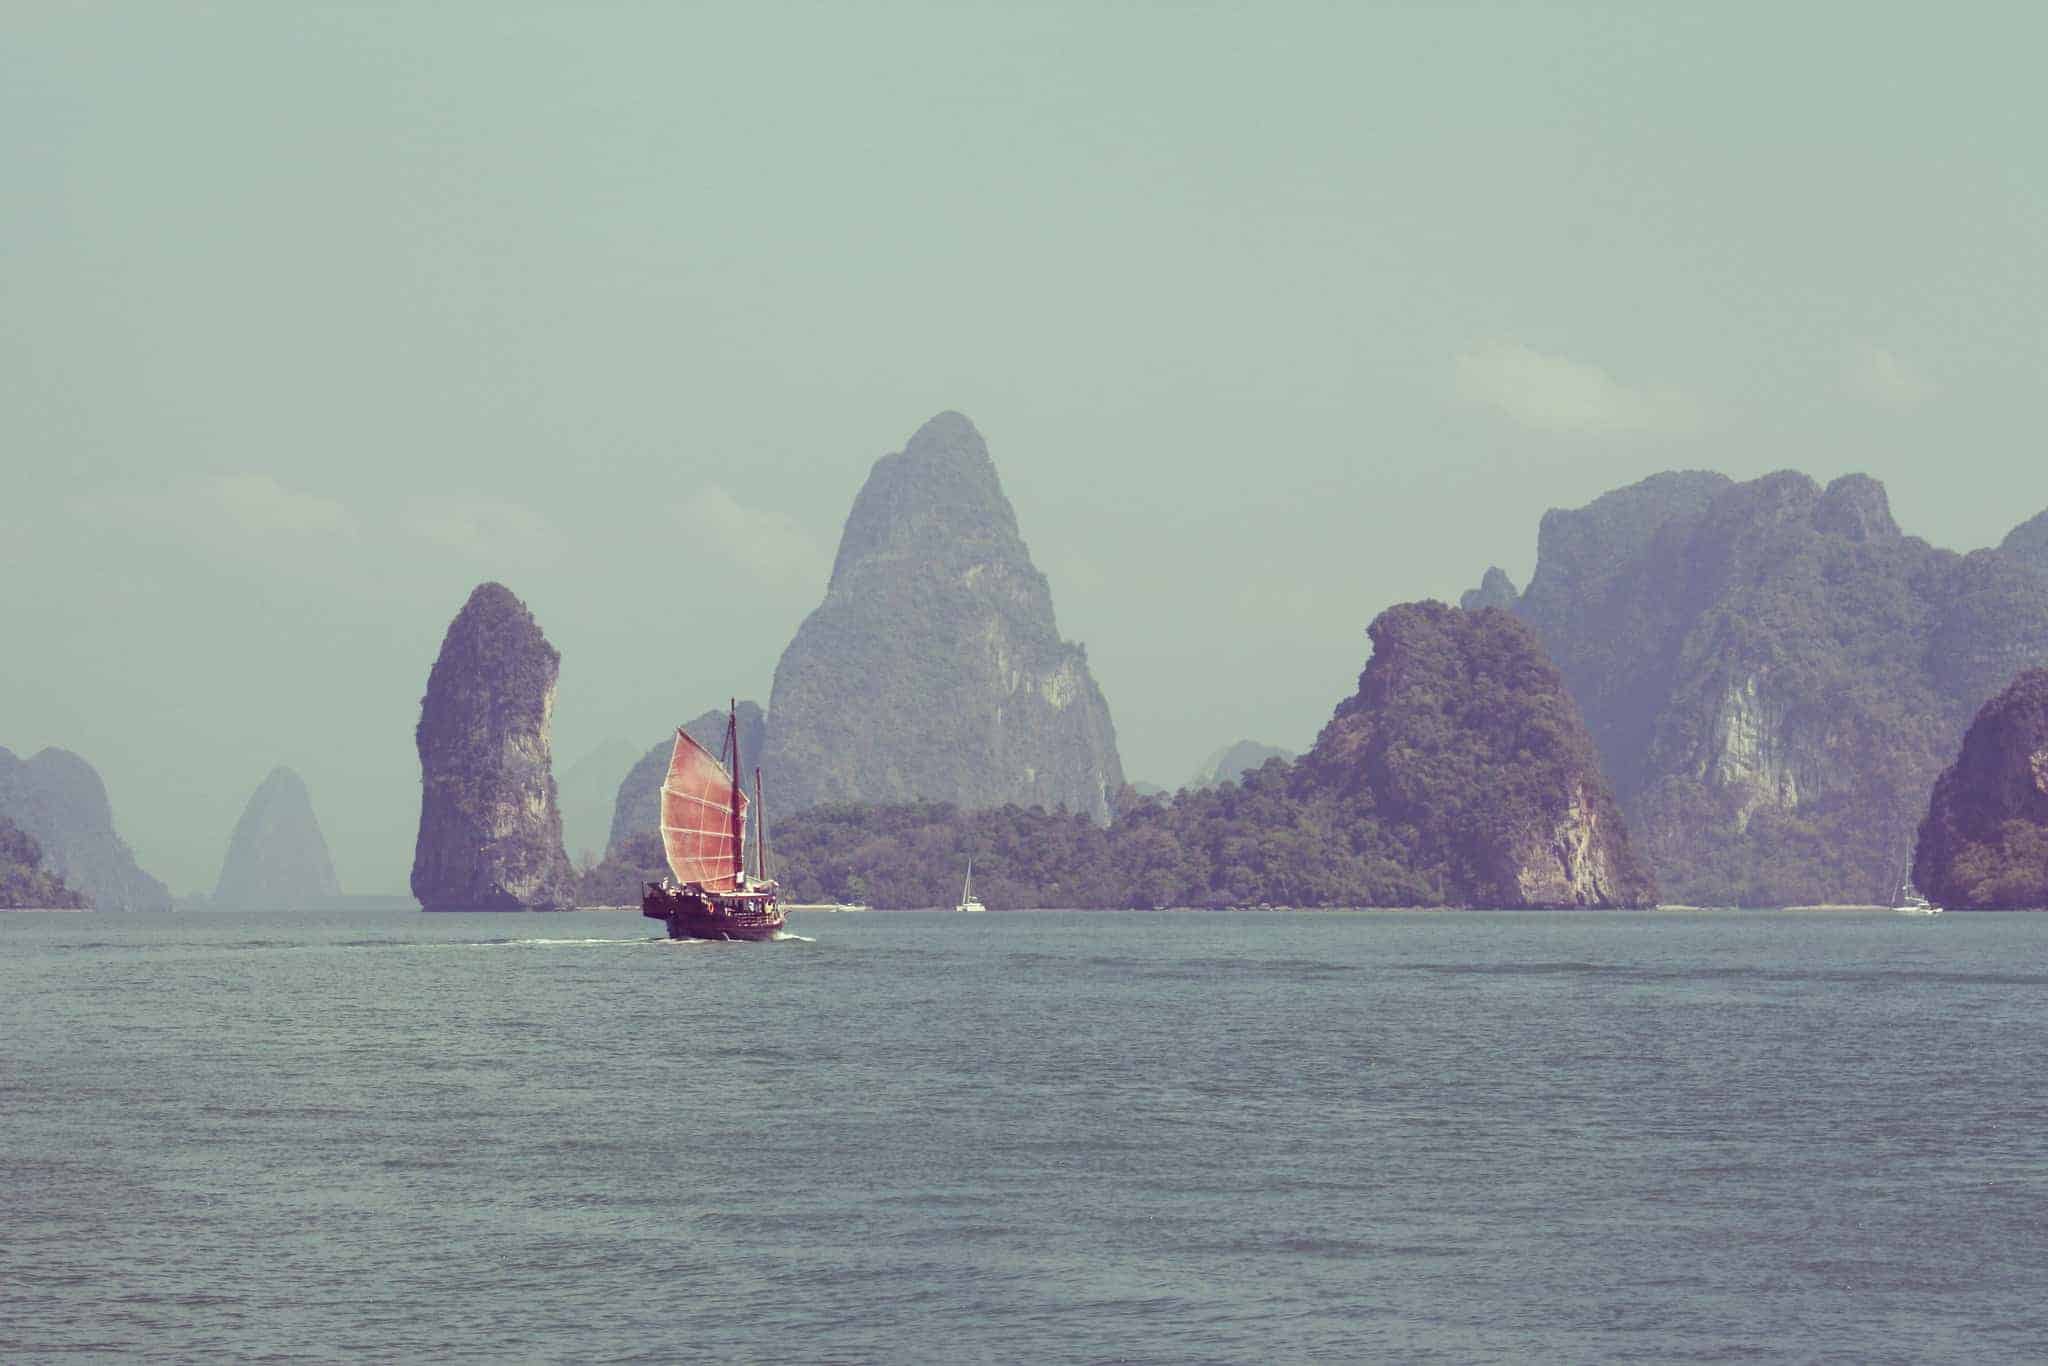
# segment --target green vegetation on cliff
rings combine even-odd
[[[1916,884],[1940,904],[1962,908],[2048,908],[2048,669],[2036,669],[2024,674],[1981,709],[1964,736],[1959,757],[1939,778],[1918,835],[1913,871]]]
[[[1655,887],[1634,856],[1581,721],[1530,631],[1504,612],[1462,614],[1439,603],[1390,608],[1370,628],[1375,650],[1355,696],[1342,703],[1311,754],[1292,764],[1277,758],[1233,781],[1157,800],[1123,788],[1107,830],[1083,814],[1017,806],[968,811],[949,803],[820,806],[771,821],[771,867],[794,902],[863,901],[883,908],[951,905],[971,853],[978,892],[992,908],[1222,906],[1642,905],[1655,901]],[[658,843],[647,833],[630,839],[583,881],[587,903],[627,904],[664,871]]]
[[[1889,900],[1931,783],[1974,709],[2020,670],[2048,658],[2048,576],[2038,518],[1997,549],[1960,556],[1899,532],[1880,483],[1856,474],[1822,487],[1794,471],[1737,484],[1716,473],[1666,473],[1542,520],[1537,573],[1511,610],[1536,629],[1583,711],[1641,848],[1672,899],[1707,904],[1771,905]]]
[[[60,877],[42,866],[43,854],[37,841],[4,816],[0,814],[0,909],[72,909],[85,907],[88,903],[83,896],[66,885]]]
[[[899,452],[878,459],[849,512],[825,598],[800,626],[775,671],[765,765],[768,790],[777,810],[792,811],[826,803],[948,801],[964,807],[1063,805],[1107,823],[1110,799],[1123,783],[1109,711],[1080,646],[1060,639],[1047,580],[1034,565],[985,443],[968,419],[950,411],[930,419]]]

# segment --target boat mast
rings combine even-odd
[[[758,766],[754,769],[755,791],[755,816],[757,824],[757,847],[756,858],[758,878],[764,882],[768,880],[766,865],[768,853],[767,831],[765,817],[765,807],[762,796],[761,772]]]
[[[736,699],[731,699],[729,707],[727,746],[731,759],[729,774],[731,781],[730,805],[733,847],[733,871],[736,885],[744,881],[744,828],[742,811],[743,799],[737,738]]]

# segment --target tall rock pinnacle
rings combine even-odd
[[[767,748],[771,798],[785,811],[836,801],[946,800],[973,809],[1012,803],[1066,808],[1105,823],[1122,778],[1109,711],[1080,647],[1060,640],[1047,581],[1034,566],[984,441],[967,417],[947,411],[926,422],[901,452],[878,459],[849,513],[825,600],[803,623],[777,667],[769,712]]]
[[[246,909],[295,909],[341,895],[329,851],[317,822],[306,786],[295,770],[281,766],[274,768],[252,794],[231,837],[213,899],[216,907]]]
[[[422,809],[410,888],[426,910],[560,909],[571,904],[571,870],[565,854],[551,761],[549,729],[560,659],[523,603],[501,584],[485,583],[475,590],[449,627],[429,679],[415,736],[422,766]]]

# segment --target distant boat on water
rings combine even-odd
[[[749,802],[736,775],[740,771],[736,703],[731,708],[721,755],[715,756],[678,727],[668,772],[660,790],[660,831],[671,878],[644,884],[642,916],[664,921],[670,939],[770,940],[785,927],[777,883],[765,876],[765,835],[753,877],[746,874],[746,818]],[[756,802],[760,790],[756,769]]]
[[[1894,907],[1900,914],[1925,915],[1943,914],[1943,908],[1933,905],[1922,895],[1909,884],[1902,888]]]
[[[960,902],[955,908],[956,912],[967,913],[985,912],[987,908],[974,894],[972,888],[972,859],[970,854],[967,865],[966,875]]]

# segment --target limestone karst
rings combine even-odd
[[[525,605],[502,584],[479,585],[450,624],[429,677],[415,738],[422,769],[421,815],[411,880],[412,892],[426,910],[562,909],[573,903],[571,869],[564,851],[551,762],[550,723],[560,659]]]
[[[300,909],[341,895],[330,853],[319,826],[303,779],[291,768],[280,766],[273,768],[251,795],[231,836],[212,900],[214,907],[225,909]]]
[[[1959,755],[1937,780],[1917,838],[1912,878],[1937,904],[1955,908],[2048,909],[2048,668],[2026,672],[1980,709],[1963,737]]]
[[[879,458],[849,512],[825,599],[803,622],[776,669],[769,713],[768,770],[771,806],[792,811],[828,802],[942,800],[973,809],[1010,803],[1068,809],[1105,824],[1123,780],[1109,710],[1081,648],[1060,639],[1047,580],[1034,566],[982,435],[963,415],[946,411],[926,422],[900,452]]]
[[[1900,532],[1879,481],[1850,474],[1823,486],[1790,470],[1739,483],[1716,473],[1664,473],[1542,519],[1536,573],[1511,610],[1535,629],[1582,710],[1632,830],[1669,898],[1693,903],[1754,905],[1887,901],[1895,890],[1932,783],[1977,707],[2021,671],[2048,658],[2048,521],[2036,517],[1997,548],[1959,555]]]
[[[1443,900],[1495,907],[1633,907],[1656,902],[1656,881],[1636,851],[1577,708],[1533,632],[1505,612],[1466,612],[1431,601],[1388,608],[1369,627],[1374,650],[1353,696],[1343,700],[1297,768],[1296,791],[1348,798],[1385,831],[1402,832],[1405,862],[1443,870]]]
[[[41,866],[80,893],[93,908],[108,911],[156,911],[172,909],[169,889],[139,867],[130,848],[116,831],[106,787],[92,765],[75,753],[48,747],[25,761],[0,747],[0,813],[36,842],[41,856]]]

